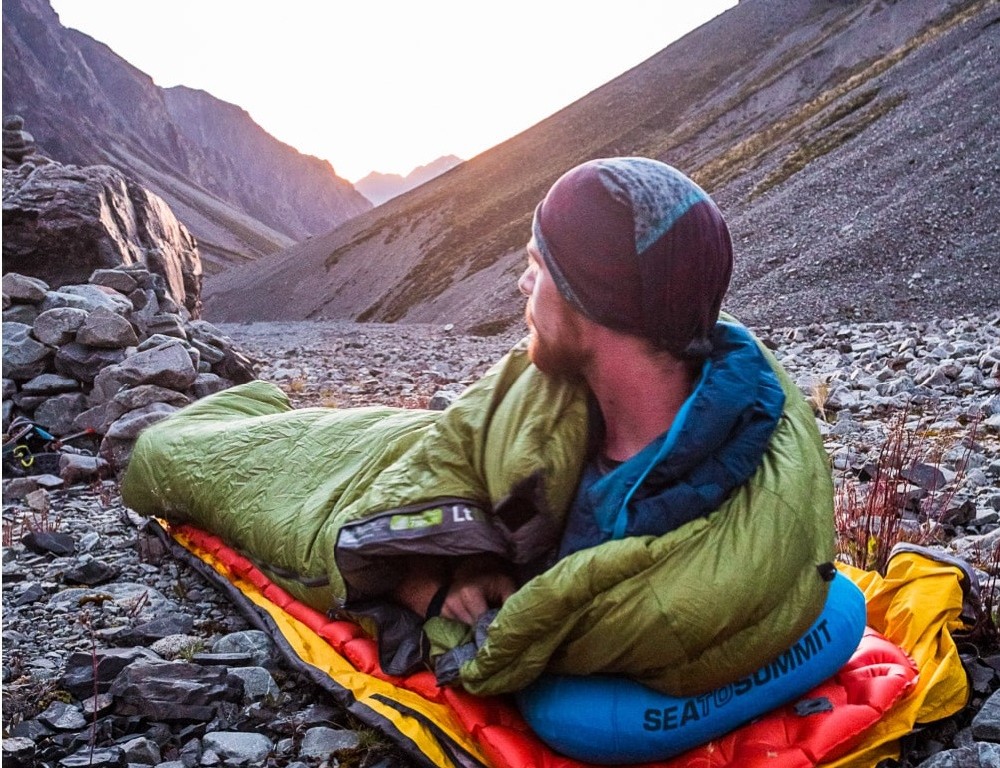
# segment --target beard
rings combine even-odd
[[[556,329],[557,333],[547,333],[543,337],[533,322],[530,312],[526,307],[525,316],[529,331],[528,352],[529,358],[536,367],[548,376],[564,381],[575,382],[583,380],[585,371],[590,358],[583,345],[581,335],[582,331],[578,323],[572,321],[576,318],[564,316]]]

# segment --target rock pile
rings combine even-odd
[[[44,164],[52,161],[37,154],[34,137],[24,129],[24,119],[18,115],[11,115],[3,118],[2,151],[3,157],[2,162],[3,168],[16,168],[26,161],[35,164]]]
[[[87,284],[69,285],[53,290],[39,279],[8,272],[3,278],[3,427],[5,432],[16,417],[28,418],[58,438],[88,430],[100,438],[99,458],[90,461],[90,472],[98,472],[104,461],[114,470],[122,468],[141,429],[200,397],[254,377],[253,362],[233,345],[230,339],[209,323],[195,319],[172,299],[162,277],[137,264],[116,268],[95,270]],[[87,460],[66,453],[62,470],[76,477],[87,469]]]

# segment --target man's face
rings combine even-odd
[[[581,378],[589,358],[585,343],[585,319],[572,309],[560,293],[533,239],[527,245],[528,265],[518,281],[519,291],[527,297],[525,316],[529,331],[529,357],[538,368],[549,375],[570,379]]]

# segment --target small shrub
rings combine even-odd
[[[826,408],[831,392],[830,382],[825,379],[819,379],[813,383],[808,400],[816,416],[824,422],[828,422],[829,420]]]

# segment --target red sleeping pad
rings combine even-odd
[[[333,620],[300,602],[275,585],[247,559],[224,544],[218,537],[191,526],[178,526],[170,532],[196,566],[228,593],[257,624],[270,632],[292,665],[304,671],[359,717],[379,729],[424,764],[445,767],[487,765],[497,768],[572,768],[586,764],[556,754],[533,734],[510,699],[504,697],[478,698],[459,689],[439,689],[431,672],[422,672],[402,679],[384,674],[379,667],[376,645],[359,626],[347,621]],[[826,711],[796,714],[794,703],[772,712],[730,734],[664,762],[644,764],[664,768],[757,768],[806,768],[844,756],[917,681],[917,667],[905,652],[870,628],[847,664],[832,678],[813,689],[803,698],[827,700],[832,706]],[[349,664],[349,671],[332,674],[321,672],[308,655],[311,639],[302,640],[303,632],[312,633]],[[383,683],[377,702],[393,710],[392,718],[363,705],[366,676]],[[296,625],[294,643],[283,637],[286,616]],[[434,724],[445,711],[451,724]]]

